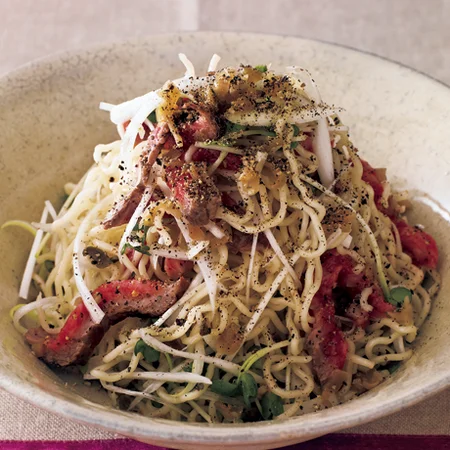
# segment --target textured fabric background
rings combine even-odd
[[[58,51],[96,43],[177,30],[220,30],[251,31],[294,35],[325,40],[351,46],[378,54],[406,64],[450,84],[450,59],[449,55],[450,29],[448,23],[450,16],[450,2],[446,0],[318,0],[132,0],[83,0],[71,1],[49,0],[0,0],[0,73],[6,72],[33,59]]]
[[[60,417],[56,413],[49,413],[19,400],[4,392],[0,391],[0,440],[77,440],[100,439],[111,439],[119,436],[98,429],[73,422]],[[402,412],[365,425],[346,430],[345,433],[383,434],[444,435],[450,436],[450,391],[447,391]]]
[[[31,60],[59,51],[97,43],[114,41],[136,36],[180,30],[223,30],[250,31],[296,35],[330,41],[372,52],[401,62],[450,84],[450,28],[447,23],[450,16],[450,1],[446,0],[348,0],[242,0],[129,0],[83,0],[71,1],[49,0],[0,0],[0,73],[5,73]],[[16,399],[4,392],[0,392],[0,440],[72,440],[109,439],[117,436],[94,428],[73,423]],[[348,431],[353,433],[392,434],[431,434],[450,435],[450,390],[400,413]]]

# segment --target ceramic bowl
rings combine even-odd
[[[260,449],[277,447],[307,440],[331,432],[373,420],[411,405],[450,385],[450,303],[447,298],[449,290],[450,218],[447,212],[450,208],[450,91],[447,87],[408,68],[350,49],[319,42],[287,37],[246,34],[206,32],[157,36],[62,54],[27,65],[0,80],[0,223],[13,218],[37,220],[46,198],[58,204],[64,182],[78,180],[91,163],[94,145],[114,140],[116,131],[109,121],[108,115],[97,108],[100,101],[114,103],[140,95],[183,73],[177,54],[182,51],[190,57],[199,73],[204,72],[213,53],[221,54],[223,65],[243,63],[262,64],[271,62],[274,66],[301,65],[311,71],[327,101],[344,107],[343,119],[351,128],[351,134],[362,155],[375,165],[387,167],[389,176],[397,186],[411,190],[415,201],[414,220],[424,224],[437,239],[440,249],[440,270],[443,276],[442,289],[420,334],[413,357],[388,381],[352,402],[327,410],[281,422],[211,426],[155,420],[111,409],[94,391],[63,384],[64,380],[35,358],[11,324],[8,311],[18,300],[18,288],[31,240],[23,231],[10,229],[0,232],[0,246],[3,256],[0,260],[0,386],[19,397],[70,419],[91,424],[143,441],[169,447],[194,449],[207,448]]]

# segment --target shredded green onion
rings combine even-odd
[[[254,67],[254,69],[263,73],[267,72],[268,68],[267,69],[267,65],[258,65]]]
[[[168,365],[170,371],[172,371],[173,367],[173,363],[171,355],[167,353],[164,353],[164,355],[166,358]]]
[[[22,319],[25,318],[27,318],[35,322],[39,321],[38,320],[38,315],[36,310],[32,310],[23,316]],[[10,309],[9,314],[11,319],[13,320],[15,314],[18,309],[26,305],[27,304],[18,304],[16,305]]]
[[[15,226],[19,227],[29,232],[34,236],[36,235],[36,231],[37,231],[30,223],[22,220],[11,220],[6,222],[2,225],[0,229],[4,229],[8,227]]]
[[[283,341],[269,347],[266,347],[258,351],[246,359],[242,365],[241,370],[241,372],[245,372],[249,370],[255,362],[270,352],[275,350],[281,348],[285,347],[289,345],[289,341]]]
[[[293,124],[292,123],[293,131],[293,136],[296,137],[299,135],[300,131],[299,127],[297,125]],[[291,141],[290,148],[293,149],[297,148],[297,147],[299,143],[296,141],[292,142]]]

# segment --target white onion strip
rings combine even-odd
[[[145,398],[155,401],[165,406],[168,406],[170,409],[175,411],[182,416],[188,419],[189,415],[180,408],[171,403],[167,402],[156,396],[137,391],[135,391],[115,386],[114,384],[105,382],[104,381],[100,381],[103,387],[107,390],[113,392],[130,396],[134,396],[137,398],[134,400]],[[129,408],[131,410],[131,404]]]
[[[334,168],[330,138],[327,122],[326,118],[322,117],[317,120],[317,126],[313,141],[313,150],[318,159],[319,164],[318,169],[318,174],[323,185],[327,188],[333,183],[334,177]],[[322,104],[322,99],[319,90],[310,73],[306,70],[301,70],[306,76],[300,80],[305,84],[304,91],[316,105]],[[294,73],[299,74],[299,71],[293,68]],[[325,116],[331,115],[330,113]]]
[[[290,274],[295,285],[298,287],[300,284],[299,278],[293,268],[290,264],[287,258],[281,249],[271,229],[263,231],[270,244],[276,255],[287,270],[289,274]],[[259,204],[255,201],[255,208],[259,215],[261,219],[263,219],[263,215]]]
[[[124,247],[129,240],[129,238],[133,230],[139,219],[142,215],[145,209],[151,198],[153,188],[146,188],[144,193],[139,203],[126,227],[119,244],[119,250],[118,254],[119,260],[123,265],[123,251]]]
[[[314,152],[318,159],[319,164],[318,167],[318,174],[323,185],[328,188],[334,182],[334,168],[331,143],[326,121],[323,117],[317,120],[317,126],[315,136],[312,143]]]
[[[202,256],[196,261],[204,278],[207,287],[209,292],[209,299],[211,304],[212,310],[213,316],[215,312],[216,299],[217,295],[217,285],[218,281],[216,272],[208,266],[210,265],[204,256]],[[189,245],[192,241],[187,228],[181,220],[177,218],[175,218],[179,228],[184,238]]]
[[[264,295],[256,307],[254,313],[247,324],[242,342],[243,343],[245,342],[245,338],[250,334],[254,327],[257,323],[265,309],[267,305],[273,296],[288,273],[287,267],[284,267],[279,273],[273,282],[269,289]],[[294,255],[291,259],[291,264],[294,265],[300,257],[300,255]]]
[[[182,260],[186,260],[190,259],[188,254],[186,251],[176,248],[169,248],[161,246],[155,244],[150,246],[148,252],[151,256],[155,256],[168,258]]]
[[[156,179],[156,183],[158,187],[159,187],[166,197],[166,198],[171,199],[172,197],[172,193],[166,182],[160,177],[157,177]]]
[[[186,162],[188,163],[192,162],[192,158],[194,154],[197,150],[197,148],[195,145],[191,145],[187,151],[186,152],[184,156]]]
[[[111,104],[106,102],[100,102],[99,107],[99,109],[104,111],[111,112],[112,110],[116,105]]]
[[[144,398],[145,395],[147,395],[151,394],[160,388],[164,383],[164,381],[156,381],[154,382],[149,384],[142,392],[142,396],[138,395],[136,397],[131,403],[129,407],[128,408],[129,411],[135,408],[140,401]],[[181,371],[186,365],[187,364],[183,363],[177,366],[170,371],[170,373],[177,373]]]
[[[208,67],[208,73],[211,72],[215,72],[217,69],[218,63],[220,62],[221,58],[219,55],[215,54],[213,54]]]
[[[209,364],[214,364],[215,366],[235,375],[239,373],[240,369],[239,365],[219,358],[207,356],[199,353],[193,353],[177,350],[161,342],[157,339],[145,333],[145,330],[141,329],[132,333],[133,338],[136,335],[143,339],[146,344],[161,352],[170,354],[174,356],[194,360],[199,360]]]
[[[25,268],[19,291],[19,296],[24,299],[27,299],[32,278],[36,261],[36,255],[44,234],[43,230],[39,229],[36,233],[30,252]],[[39,223],[46,223],[47,221],[49,211],[48,210],[47,206],[45,206]]]
[[[189,60],[185,54],[181,53],[179,53],[178,56],[181,62],[182,62],[186,69],[185,77],[195,77],[195,70],[194,66],[190,60]]]
[[[121,144],[121,155],[123,159],[132,149],[140,128],[150,113],[154,111],[164,100],[155,92],[150,92],[144,96],[145,99],[139,109],[133,116],[127,128]],[[114,109],[111,113],[112,117]],[[114,121],[111,117],[111,120]]]
[[[211,385],[212,381],[208,378],[194,373],[184,372],[180,373],[162,372],[136,372],[131,376],[134,378],[139,378],[153,380],[159,380],[169,382],[181,382],[202,383],[207,385]]]
[[[270,229],[264,231],[264,233],[276,255],[280,260],[286,269],[288,273],[292,278],[295,285],[298,286],[300,285],[299,278],[285,255],[282,251],[272,231]]]
[[[203,241],[198,241],[194,246],[190,247],[187,253],[188,258],[189,260],[193,260],[197,255],[207,247],[209,246],[209,241],[205,240],[201,240]]]
[[[26,331],[28,330],[20,325],[20,321],[25,315],[34,310],[38,308],[41,308],[55,302],[57,299],[57,297],[50,297],[42,298],[42,294],[40,292],[36,300],[22,306],[15,311],[13,317],[13,321],[15,328],[25,335]]]
[[[246,290],[246,301],[247,305],[249,304],[251,285],[252,287],[252,276],[255,258],[256,254],[258,238],[259,237],[259,233],[255,233],[253,236],[250,258],[247,277]]]
[[[176,382],[183,383],[188,382],[197,383],[201,383],[209,385],[212,384],[210,379],[200,375],[194,373],[182,372],[184,373],[161,372],[140,372],[134,371],[127,374],[122,379],[142,379],[159,381],[168,382]],[[94,380],[102,377],[103,371],[99,370],[93,369],[90,373],[85,375],[84,378],[86,380]]]
[[[204,227],[208,230],[208,231],[216,237],[216,238],[221,239],[224,237],[225,237],[225,232],[215,223],[211,221]]]
[[[47,200],[44,202],[54,222],[57,218],[57,214],[55,209],[52,204],[49,200]]]
[[[353,238],[350,234],[342,241],[342,246],[348,249],[350,248]]]
[[[215,162],[208,168],[208,175],[211,176],[219,167],[225,159],[227,156],[227,152],[222,150],[219,156]]]
[[[208,290],[206,284],[205,285],[201,285],[191,289],[191,285],[187,290],[184,295],[161,316],[159,318],[153,325],[156,327],[162,326],[165,322],[176,310],[180,308],[192,298],[197,295],[203,296],[206,295]]]
[[[40,230],[44,232],[49,233],[52,231],[52,224],[46,223],[35,222],[31,222],[31,225],[38,230]]]
[[[83,302],[87,309],[94,323],[98,324],[101,322],[105,315],[103,311],[99,307],[85,283],[83,278],[83,274],[80,263],[80,259],[82,258],[82,239],[87,233],[93,218],[98,217],[99,211],[112,201],[112,194],[110,194],[99,203],[89,212],[80,225],[74,240],[73,254],[72,263],[74,276],[76,284]]]
[[[201,272],[200,272],[196,274],[192,280],[188,288],[185,293],[185,295],[193,290],[202,284],[203,280],[203,276]]]

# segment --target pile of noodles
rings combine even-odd
[[[423,273],[402,250],[395,226],[375,205],[373,188],[362,180],[362,163],[348,136],[348,129],[338,120],[337,109],[324,105],[308,72],[290,67],[283,76],[264,70],[264,77],[285,77],[302,107],[290,110],[287,98],[284,109],[245,113],[229,112],[226,119],[241,126],[231,130],[226,139],[215,142],[197,142],[194,147],[220,150],[219,159],[208,168],[209,175],[220,176],[218,187],[244,206],[242,215],[220,206],[216,219],[195,235],[184,220],[157,166],[153,173],[154,187],[147,190],[131,221],[127,225],[106,229],[101,225],[114,203],[128,193],[138,177],[135,169],[146,142],[135,144],[137,136],[144,136],[143,124],[151,130],[156,124],[147,118],[156,109],[157,119],[171,120],[162,107],[172,101],[160,90],[117,106],[102,104],[118,127],[119,140],[94,148],[94,164],[78,184],[66,184],[67,199],[58,214],[48,201],[40,222],[32,225],[38,230],[20,294],[26,298],[31,279],[40,291],[36,300],[13,309],[14,324],[22,332],[37,322],[50,334],[57,334],[81,296],[96,323],[102,319],[102,312],[95,308],[90,291],[107,281],[133,279],[169,280],[162,266],[165,257],[193,260],[195,273],[185,294],[164,314],[155,321],[129,317],[110,328],[83,370],[86,381],[100,383],[116,405],[148,416],[195,422],[233,422],[243,420],[245,405],[241,397],[213,392],[210,380],[231,381],[245,369],[255,379],[258,388],[256,403],[270,390],[284,404],[278,420],[322,409],[348,400],[373,387],[389,376],[388,363],[407,360],[412,355],[411,345],[430,310],[431,298],[439,287],[436,272]],[[321,255],[330,248],[355,260],[355,272],[368,271],[384,287],[402,286],[414,292],[401,309],[369,324],[366,329],[356,328],[348,318],[337,316],[350,349],[337,388],[326,395],[314,374],[306,340],[315,320],[309,308],[322,280]],[[214,56],[207,77],[197,78],[188,60],[186,76],[173,82],[179,97],[193,98],[198,92],[214,88],[223,74],[239,76],[239,69],[225,69],[214,73],[219,58]],[[325,216],[339,207],[351,212],[353,223],[326,232]],[[90,245],[110,256],[113,263],[102,269],[91,264],[82,251]],[[243,170],[234,172],[219,166],[229,152],[244,156]],[[140,339],[160,353],[158,364],[148,363],[135,347]],[[231,252],[228,239],[233,229],[250,236],[248,245]],[[393,200],[402,213],[406,198],[405,193],[393,193],[385,180],[382,202]],[[149,250],[129,252],[123,249],[133,247],[135,230],[144,230],[143,241]],[[369,312],[372,307],[366,302],[370,291],[361,293],[361,307]],[[164,201],[149,201],[155,188],[165,195]],[[313,135],[313,153],[302,146]],[[347,187],[334,193],[337,182]],[[269,245],[258,246],[261,235]],[[424,287],[425,275],[432,280]],[[169,216],[174,218],[169,224],[163,219]]]

